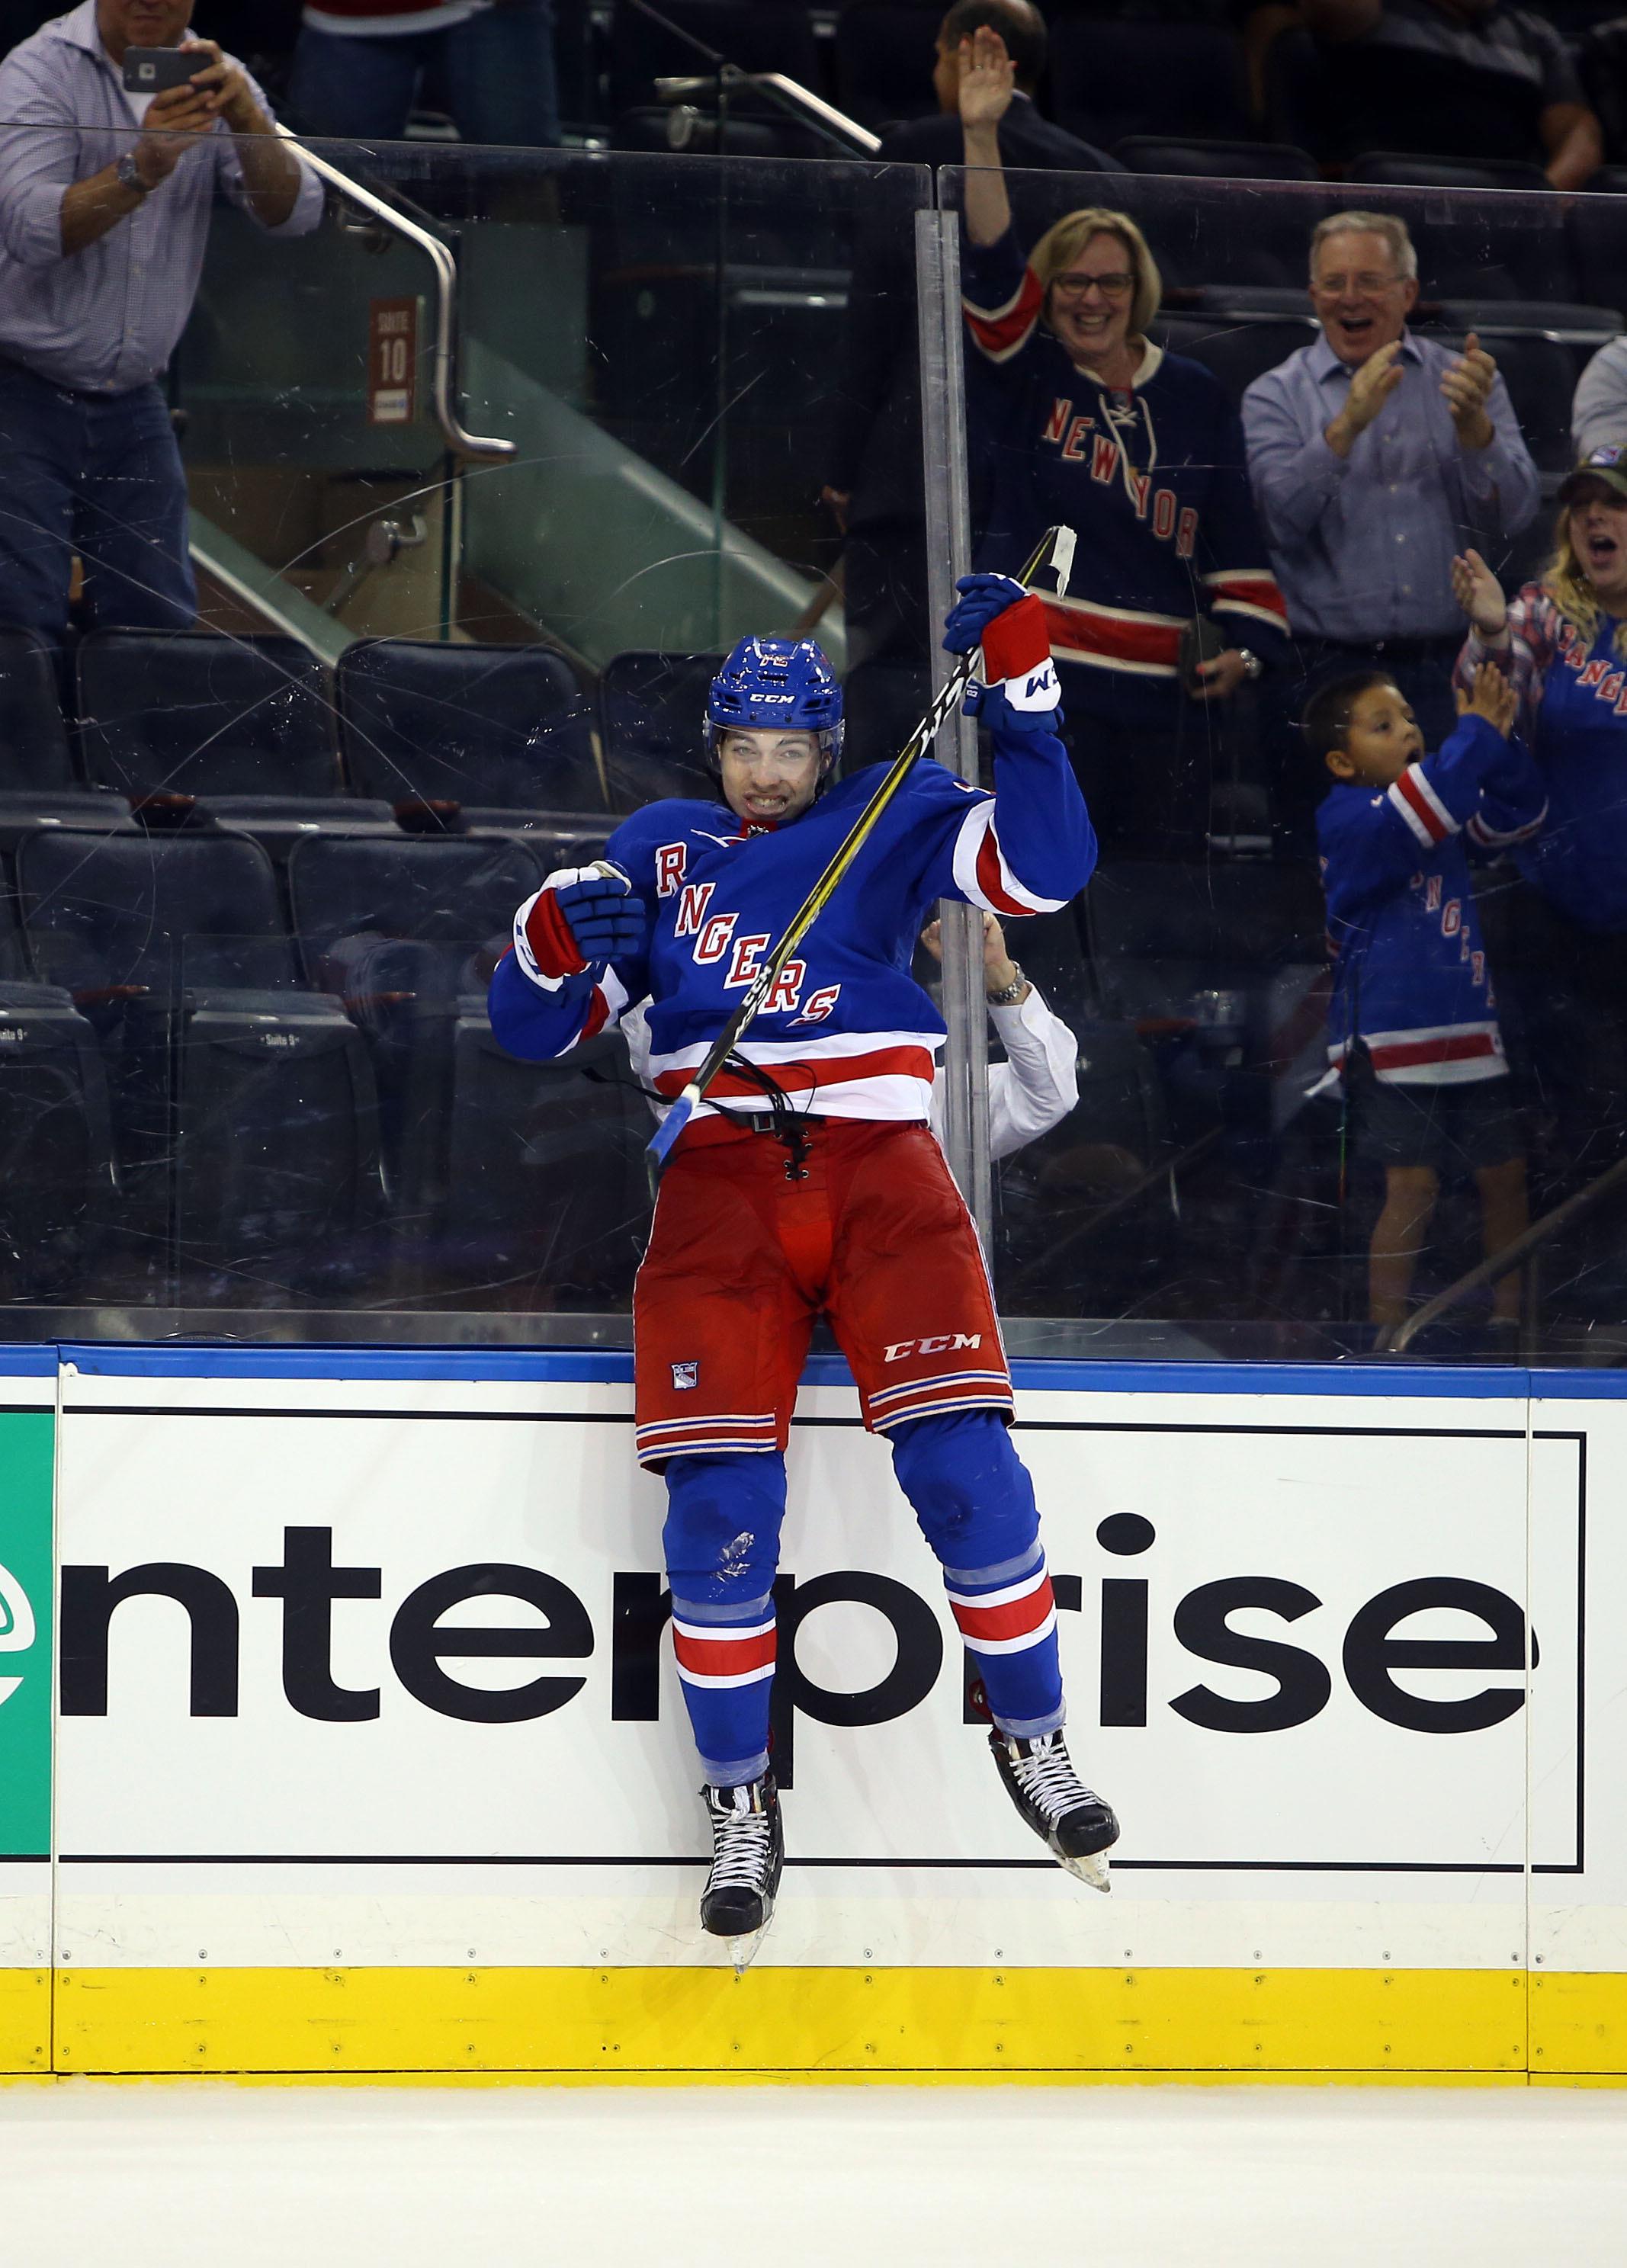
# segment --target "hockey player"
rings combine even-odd
[[[1498,1251],[1527,1225],[1524,1161],[1517,1122],[1507,1101],[1507,1072],[1486,954],[1480,937],[1464,843],[1486,852],[1528,840],[1541,826],[1545,802],[1541,782],[1523,748],[1508,741],[1518,703],[1513,688],[1495,668],[1483,668],[1457,700],[1461,723],[1436,755],[1427,757],[1413,712],[1395,682],[1379,671],[1350,675],[1325,685],[1307,708],[1305,736],[1336,782],[1317,814],[1322,877],[1336,960],[1329,1017],[1330,1079],[1351,1081],[1358,1049],[1373,1079],[1356,1116],[1360,1145],[1385,1167],[1386,1200],[1373,1234],[1369,1268],[1371,1314],[1382,1346],[1405,1320],[1413,1270],[1435,1204],[1441,1168],[1454,1157],[1473,1169],[1481,1197],[1486,1254]],[[1510,1273],[1496,1287],[1494,1320],[1517,1322],[1518,1279]]]
[[[1005,576],[965,578],[944,641],[956,653],[981,645],[984,683],[968,696],[994,739],[994,793],[974,792],[931,761],[917,763],[671,1154],[635,1295],[637,1456],[667,1482],[665,1543],[677,1665],[701,1760],[714,1850],[700,1915],[709,1933],[740,1940],[767,1925],[780,1874],[784,1842],[768,1746],[776,1575],[790,1415],[816,1315],[825,1313],[856,1376],[865,1425],[888,1438],[895,1472],[943,1568],[953,1610],[988,1696],[995,1764],[1019,1812],[1064,1865],[1094,1880],[1119,1830],[1110,1808],[1078,1778],[1066,1749],[1053,1604],[1030,1479],[1009,1440],[1012,1389],[975,1233],[925,1121],[943,1020],[907,972],[926,909],[946,895],[1008,917],[1058,909],[1085,884],[1095,859],[1093,830],[1056,730],[1057,697],[1041,602]],[[532,1060],[558,1057],[647,996],[654,1087],[678,1094],[878,784],[880,767],[824,789],[842,742],[842,693],[817,645],[746,638],[711,684],[704,725],[720,800],[656,802],[621,825],[597,867],[558,872],[516,914],[513,946],[491,981],[490,1021],[505,1048]]]

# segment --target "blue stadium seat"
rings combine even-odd
[[[629,810],[661,795],[716,797],[716,785],[704,761],[704,712],[709,687],[725,657],[714,653],[680,653],[631,649],[612,658],[604,666],[599,687],[601,740],[613,800],[617,809]]]
[[[133,828],[103,834],[47,828],[24,837],[15,852],[19,906],[33,971],[66,990],[97,1031],[108,1075],[114,1140],[128,1196],[121,1225],[149,1278],[172,1283],[179,1269],[202,1296],[242,1296],[262,1276],[268,1289],[331,1282],[354,1264],[356,1238],[376,1217],[380,1200],[376,1102],[364,1042],[336,1001],[300,990],[294,946],[283,921],[273,865],[258,843],[216,830],[158,836]]]
[[[569,663],[547,647],[475,645],[402,639],[358,640],[342,657],[335,676],[342,737],[349,776],[359,792],[396,804],[407,800],[450,801],[476,810],[603,813],[607,806],[593,748],[591,712]]]
[[[90,780],[124,794],[187,793],[215,799],[241,794],[321,801],[338,796],[342,786],[324,673],[319,661],[294,639],[110,630],[93,631],[80,643],[77,667],[80,746]]]
[[[514,839],[314,837],[296,847],[289,864],[289,887],[296,932],[310,983],[339,997],[369,1042],[379,1099],[381,1139],[398,1262],[413,1267],[425,1256],[445,1204],[452,1080],[452,1035],[460,998],[483,995],[491,967],[508,946],[513,912],[543,880],[541,862]]]

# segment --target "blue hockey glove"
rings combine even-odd
[[[1020,709],[1012,703],[1003,683],[986,686],[974,679],[966,685],[962,706],[966,714],[975,718],[999,739],[1042,733],[1059,735],[1065,721],[1060,703],[1037,709]]]
[[[1007,608],[1020,602],[1028,594],[1015,578],[1002,574],[982,573],[961,578],[954,587],[962,594],[946,619],[943,643],[945,649],[956,654],[968,652],[979,644],[989,623]]]
[[[581,975],[593,964],[635,954],[644,947],[649,919],[642,900],[633,892],[627,878],[615,871],[593,868],[564,873],[544,887],[531,903],[523,923],[523,939],[538,972],[551,979],[569,979]]]

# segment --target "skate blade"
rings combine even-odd
[[[1059,1856],[1059,1864],[1070,1874],[1090,1887],[1105,1894],[1111,1894],[1111,1883],[1108,1857],[1104,1852],[1078,1858]]]
[[[746,1973],[767,1937],[769,1924],[766,1922],[755,1931],[727,1939],[724,1942],[737,1979]]]

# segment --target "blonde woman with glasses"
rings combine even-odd
[[[967,160],[963,271],[978,568],[1013,572],[1046,525],[1070,524],[1080,536],[1071,593],[1049,612],[1074,762],[1103,841],[1123,850],[1164,853],[1200,846],[1209,828],[1215,711],[1283,654],[1286,615],[1254,515],[1240,422],[1218,380],[1198,363],[1167,354],[1147,337],[1162,291],[1157,263],[1138,226],[1123,212],[1096,206],[1067,214],[1024,256],[1014,238],[998,129],[1012,98],[1012,68],[998,43],[982,31],[962,45],[959,95]]]

